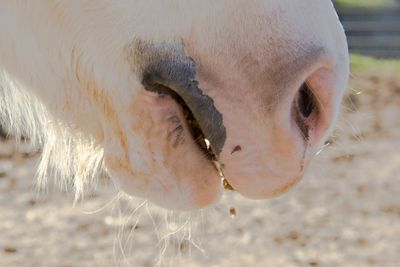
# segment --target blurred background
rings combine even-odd
[[[340,18],[345,28],[348,38],[349,45],[351,52],[383,58],[396,58],[400,57],[400,0],[337,0],[336,3]]]
[[[351,79],[337,129],[310,168],[307,176],[294,190],[276,199],[265,201],[249,201],[235,194],[227,193],[219,205],[203,211],[183,214],[164,211],[145,202],[118,195],[107,180],[101,181],[95,191],[89,194],[83,202],[72,207],[73,196],[56,188],[50,188],[47,194],[36,194],[33,177],[38,154],[22,140],[18,147],[12,138],[3,137],[0,141],[0,267],[7,266],[133,266],[137,267],[164,266],[266,267],[273,266],[372,266],[400,267],[400,29],[400,0],[336,0],[335,4],[347,33],[351,55]]]

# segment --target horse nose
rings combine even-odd
[[[275,196],[286,191],[298,182],[302,177],[309,162],[319,149],[321,144],[329,133],[335,120],[343,89],[335,86],[337,78],[336,73],[328,68],[323,67],[301,78],[302,82],[296,81],[289,84],[285,93],[271,108],[268,113],[258,114],[253,114],[253,117],[247,117],[239,111],[250,107],[244,105],[231,110],[231,114],[224,117],[228,135],[226,144],[221,156],[221,160],[224,165],[224,173],[227,180],[232,187],[244,196],[255,199],[261,199]]]

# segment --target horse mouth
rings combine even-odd
[[[180,106],[184,113],[186,122],[190,131],[192,137],[195,142],[200,150],[212,164],[213,164],[221,179],[221,182],[224,189],[232,191],[235,191],[228,181],[225,177],[223,170],[223,165],[218,158],[216,154],[212,148],[210,140],[206,136],[202,130],[200,126],[198,121],[194,117],[192,112],[185,102],[180,98],[177,102]]]
[[[232,186],[225,177],[223,170],[223,165],[220,161],[217,155],[214,151],[211,143],[203,131],[199,123],[196,119],[191,110],[182,98],[177,94],[174,98],[177,103],[181,108],[184,114],[185,119],[191,135],[197,146],[204,156],[213,164],[221,179],[221,183],[224,189],[232,191],[235,191]]]
[[[224,165],[221,163],[218,156],[219,152],[216,151],[215,146],[211,139],[207,136],[206,131],[202,126],[206,123],[210,124],[208,118],[204,116],[207,115],[207,111],[203,114],[195,114],[192,109],[190,104],[187,103],[176,91],[165,85],[160,83],[153,83],[150,90],[162,96],[166,96],[171,97],[180,108],[182,112],[185,123],[188,129],[191,136],[197,147],[204,157],[207,158],[210,163],[213,164],[221,179],[221,183],[224,189],[234,191],[234,189],[227,180],[224,175],[223,168]]]

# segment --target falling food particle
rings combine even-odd
[[[237,215],[236,210],[235,208],[230,208],[230,210],[229,210],[231,218],[234,219],[236,216]]]

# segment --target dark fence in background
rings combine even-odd
[[[395,8],[374,9],[352,8],[339,8],[338,10],[339,16],[345,28],[351,52],[378,57],[387,58],[400,58],[400,7],[393,7]]]

